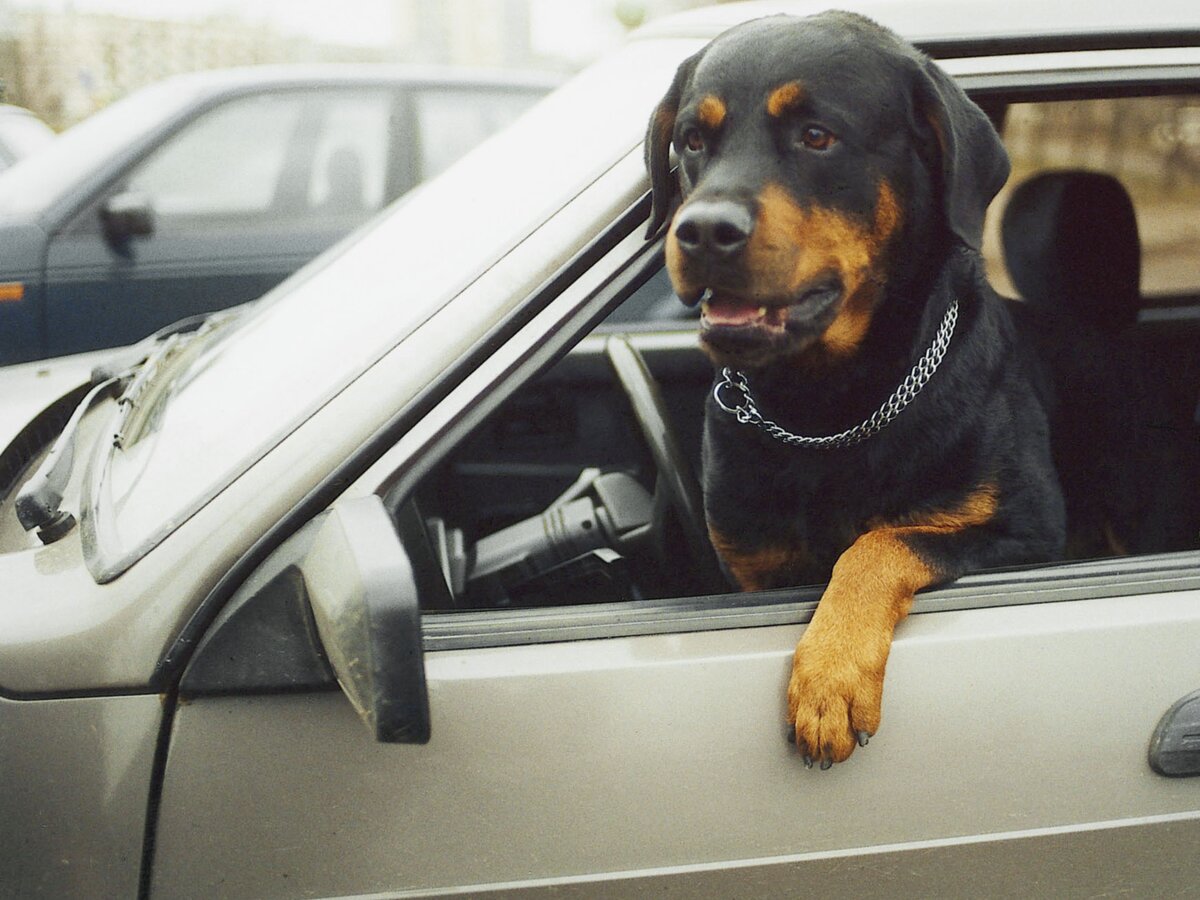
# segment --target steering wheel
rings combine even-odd
[[[620,384],[631,405],[636,421],[647,444],[657,471],[658,483],[678,521],[693,574],[701,586],[713,590],[728,590],[728,583],[719,566],[707,535],[701,490],[676,436],[659,389],[640,352],[635,348],[627,335],[613,335],[606,339],[605,351]]]

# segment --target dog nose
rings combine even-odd
[[[675,238],[681,250],[689,256],[707,255],[725,258],[734,256],[745,247],[753,231],[754,221],[750,211],[744,205],[728,200],[692,202],[679,212],[675,225]]]

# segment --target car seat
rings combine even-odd
[[[1105,173],[1080,170],[1061,170],[1037,174],[1014,189],[1001,221],[1001,236],[1005,258],[1013,284],[1027,302],[1037,305],[1054,305],[1111,334],[1135,324],[1140,304],[1141,249],[1133,203],[1119,180]]]
[[[1081,556],[1168,551],[1195,547],[1200,526],[1200,443],[1188,403],[1181,403],[1159,346],[1134,329],[1140,308],[1141,247],[1133,204],[1121,182],[1106,173],[1066,169],[1036,174],[1014,190],[1001,220],[1001,240],[1010,278],[1031,311],[1017,316],[1037,323],[1028,331],[1052,371],[1059,405],[1051,435],[1070,524],[1069,554]]]

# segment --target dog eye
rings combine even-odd
[[[814,125],[808,125],[802,130],[799,141],[805,147],[812,150],[821,151],[827,150],[838,140],[831,132],[824,128]]]
[[[706,144],[703,136],[697,128],[688,128],[681,136],[685,148],[692,153],[697,153],[702,152],[705,148]]]

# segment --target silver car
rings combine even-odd
[[[825,3],[719,6],[653,24],[393,209],[246,309],[193,320],[124,351],[0,371],[0,799],[0,895],[24,897],[671,896],[1194,896],[1199,882],[1200,767],[1200,556],[1189,549],[974,574],[921,596],[895,635],[881,733],[844,765],[808,771],[786,738],[784,692],[792,650],[815,605],[820,586],[737,595],[707,565],[694,503],[699,413],[713,373],[662,280],[662,242],[644,238],[649,211],[640,140],[679,62],[736,21],[774,11],[817,12]],[[1194,494],[1200,327],[1200,16],[1194,3],[1152,0],[1134,5],[887,3],[857,5],[936,56],[1001,126],[1019,185],[1040,174],[1102,170],[1126,187],[1138,212],[1132,255],[1141,370],[1152,385],[1153,439],[1169,442],[1176,462],[1160,489]],[[1049,200],[1045,247],[1090,248],[1110,224],[1102,210],[1060,223]],[[1015,229],[1001,196],[986,245],[997,282],[1024,292],[1029,270],[1003,257],[1003,233]]]

